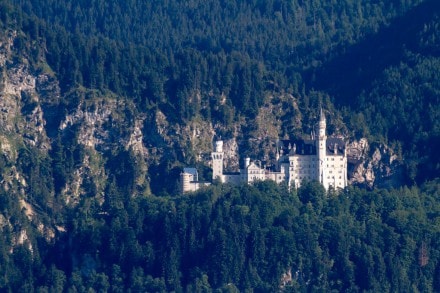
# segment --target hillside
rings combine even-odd
[[[440,64],[439,29],[440,5],[433,0],[353,1],[227,1],[222,5],[215,1],[119,1],[3,0],[0,5],[0,290],[13,291],[112,291],[177,291],[196,292],[252,290],[264,292],[279,290],[283,273],[291,276],[284,290],[364,291],[439,290],[438,203],[440,163],[436,150],[440,148]],[[326,112],[329,134],[345,136],[350,148],[359,149],[361,159],[351,167],[353,185],[338,197],[313,183],[295,191],[266,183],[255,186],[224,187],[215,185],[188,198],[177,196],[177,177],[185,165],[197,166],[203,178],[210,178],[209,156],[214,138],[223,138],[227,152],[227,168],[235,169],[245,156],[273,159],[276,139],[307,137],[314,128],[321,106]],[[429,260],[418,258],[422,250],[429,254]]]

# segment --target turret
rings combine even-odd
[[[250,159],[251,158],[247,157],[245,159],[245,167],[244,165],[245,169],[250,165]]]
[[[223,150],[223,141],[216,141],[215,144],[215,151],[211,153],[212,163],[212,171],[213,169],[212,175],[212,179],[214,180],[218,178],[222,181],[223,169],[223,159],[224,155]]]
[[[219,140],[221,141],[216,141],[215,144],[215,152],[217,152],[222,153],[223,151],[223,141]]]
[[[191,189],[190,184],[192,175],[188,173],[183,172],[180,174],[181,194],[187,193],[185,192],[191,191]]]

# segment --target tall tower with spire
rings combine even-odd
[[[324,113],[322,107],[320,110],[320,117],[319,121],[318,126],[319,131],[317,140],[316,141],[318,145],[317,147],[318,151],[318,170],[319,182],[325,186],[327,186],[326,182],[326,163],[327,165],[326,158],[326,143],[327,139],[326,132],[326,121]]]

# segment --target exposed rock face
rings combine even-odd
[[[215,130],[213,128],[212,123],[199,119],[195,119],[189,122],[182,130],[182,138],[188,137],[191,144],[191,148],[194,153],[196,161],[202,161],[210,156],[210,152],[212,147],[212,142],[215,134]]]
[[[0,172],[0,188],[10,196],[16,197],[19,206],[29,222],[41,226],[43,230],[47,230],[46,226],[42,224],[41,219],[35,217],[36,213],[32,204],[28,199],[27,191],[31,188],[28,179],[19,165],[19,160],[30,163],[20,157],[20,152],[24,153],[33,150],[43,158],[47,156],[52,144],[46,133],[44,113],[40,97],[39,86],[44,85],[50,78],[43,73],[39,74],[33,73],[27,60],[23,59],[13,58],[13,44],[17,33],[13,31],[6,31],[0,37],[0,66],[1,70],[0,77],[0,155],[4,161]],[[33,249],[32,239],[25,227],[12,226],[13,220],[9,214],[0,215],[0,231],[7,225],[14,232],[10,245],[11,253],[16,245],[25,245],[32,253]],[[56,83],[51,87],[55,93],[58,88]]]
[[[109,99],[103,100],[97,99],[97,101],[92,103],[92,105],[86,106],[82,100],[72,114],[67,115],[62,121],[59,128],[62,131],[69,127],[78,127],[78,137],[77,142],[92,149],[98,148],[107,142],[109,138],[109,129],[102,126],[108,121],[111,114],[117,107],[123,105],[117,105],[116,101]]]
[[[1,36],[0,43],[0,67],[4,67],[9,59],[12,47],[15,39],[17,35],[17,32],[13,30],[9,30],[3,33],[5,34]]]
[[[138,155],[143,157],[147,157],[148,155],[148,151],[146,147],[145,147],[143,143],[144,140],[143,131],[145,117],[142,117],[135,120],[134,126],[130,135],[127,143],[126,144],[126,149],[132,149],[134,153]]]
[[[261,164],[269,164],[275,160],[276,152],[276,145],[279,138],[284,135],[290,135],[294,136],[299,133],[302,126],[302,118],[296,98],[289,94],[282,94],[277,96],[272,95],[268,96],[263,106],[261,107],[257,116],[254,120],[246,119],[242,119],[234,124],[233,129],[227,138],[222,138],[224,142],[223,148],[225,155],[225,169],[229,171],[236,171],[242,166],[244,158],[248,156],[252,159],[257,159],[262,160]],[[214,125],[215,139],[221,138],[218,134],[224,131],[223,125]],[[286,126],[285,120],[289,121]],[[209,151],[213,150],[211,145]],[[211,161],[206,161],[207,165]]]
[[[240,165],[239,158],[239,151],[237,142],[235,138],[231,138],[233,139],[225,140],[224,143],[223,147],[224,153],[224,159],[225,169],[231,171],[238,170]]]
[[[45,121],[39,99],[37,84],[37,80],[48,80],[43,74],[36,76],[32,74],[27,62],[15,63],[11,61],[12,46],[16,32],[9,32],[7,40],[0,43],[0,61],[5,67],[0,83],[3,90],[0,94],[0,129],[2,133],[12,135],[23,141],[26,145],[39,148],[39,150],[50,150],[50,143],[45,130]],[[8,141],[3,143],[7,145]]]
[[[347,154],[349,166],[348,174],[350,179],[350,183],[363,183],[367,182],[367,177],[370,177],[370,175],[367,175],[366,169],[364,167],[364,163],[367,157],[369,149],[369,145],[366,138],[363,138],[358,141],[353,141],[347,144]],[[370,181],[371,183],[375,181]]]
[[[354,141],[348,144],[347,151],[349,165],[349,176],[351,184],[361,184],[370,187],[376,186],[379,187],[384,187],[399,186],[403,179],[403,171],[402,163],[399,159],[394,150],[385,145],[382,144],[373,148],[369,144],[367,138],[363,138],[358,141]]]

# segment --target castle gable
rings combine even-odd
[[[345,153],[345,143],[342,138],[329,137],[326,142],[326,151],[328,156],[340,155],[344,155]]]
[[[253,162],[251,162],[249,166],[246,167],[247,170],[259,170],[262,169]]]
[[[316,155],[316,148],[315,141],[313,140],[281,140],[281,148],[284,154],[295,155]]]

